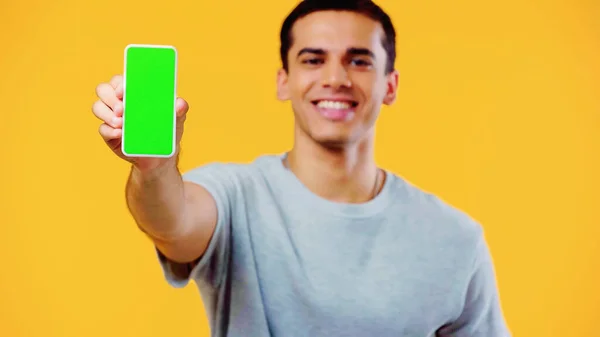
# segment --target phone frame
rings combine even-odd
[[[172,45],[148,44],[137,44],[133,43],[126,46],[124,50],[123,87],[123,114],[122,118],[123,122],[122,126],[121,151],[124,156],[133,158],[137,157],[142,158],[169,158],[174,156],[177,151],[177,131],[176,118],[177,120],[176,111],[177,90],[178,68],[178,50]],[[173,108],[173,110],[172,151],[171,153],[165,155],[157,154],[144,154],[128,153],[125,151],[126,125],[126,112],[127,82],[127,59],[128,51],[132,48],[166,49],[172,49],[175,53],[174,72]]]

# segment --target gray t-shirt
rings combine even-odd
[[[180,268],[158,252],[158,258],[166,279],[173,287],[184,287],[193,279],[200,292],[213,336],[252,337],[340,336],[481,337],[510,337],[501,309],[492,260],[480,225],[463,213],[389,172],[381,193],[372,201],[362,204],[344,204],[328,201],[310,192],[281,162],[282,156],[265,155],[248,164],[212,163],[185,173],[183,178],[205,187],[214,197],[218,208],[218,224],[207,251],[188,275],[181,276]]]

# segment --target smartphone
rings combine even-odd
[[[176,151],[176,113],[175,108],[177,93],[177,50],[174,46],[160,45],[130,44],[125,47],[124,58],[123,89],[124,89],[123,98],[122,153],[129,157],[172,157]]]

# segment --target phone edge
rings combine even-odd
[[[172,158],[177,152],[177,122],[176,109],[177,93],[178,71],[178,49],[173,45],[143,44],[137,44],[133,43],[128,45],[124,48],[123,75],[123,114],[122,118],[123,122],[121,130],[122,130],[121,141],[121,151],[124,156],[131,158]],[[172,123],[173,124],[172,137],[172,149],[171,153],[165,155],[149,154],[139,154],[127,153],[125,150],[125,136],[126,120],[125,115],[126,93],[127,69],[127,57],[129,48],[165,48],[173,50],[175,55],[174,70],[174,83]]]

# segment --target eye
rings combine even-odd
[[[351,64],[358,67],[370,67],[372,64],[368,60],[357,58],[351,60]]]
[[[303,64],[316,65],[322,64],[323,62],[323,60],[319,58],[310,58],[302,61]]]

